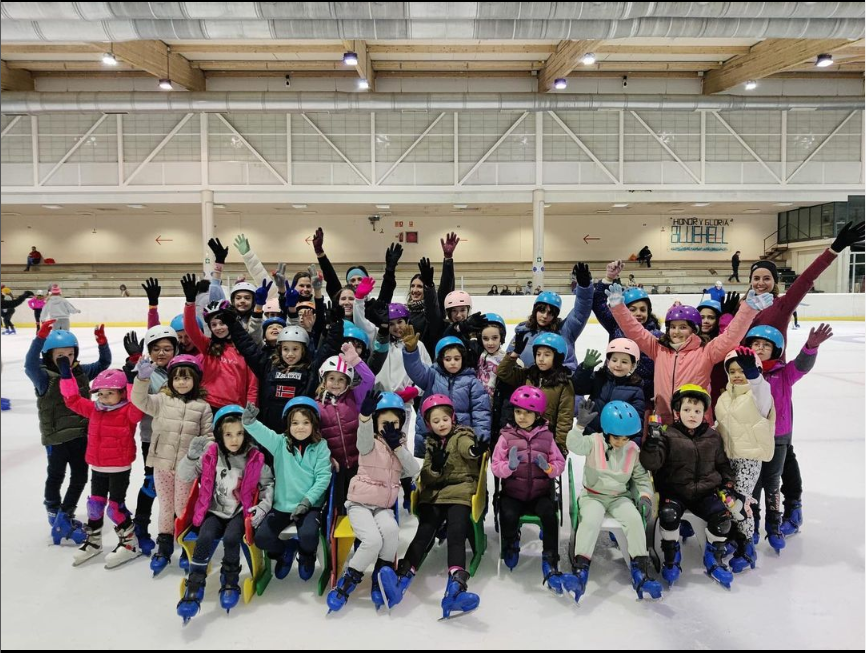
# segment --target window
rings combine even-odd
[[[808,232],[807,232],[810,239],[817,239],[821,237],[821,205],[810,207],[810,220]]]
[[[848,292],[856,293],[860,293],[864,292],[864,273],[866,273],[866,255],[862,252],[852,252],[850,256],[849,281],[849,285]]]

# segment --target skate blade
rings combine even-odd
[[[73,567],[78,567],[83,565],[89,561],[96,557],[98,557],[98,553],[97,555],[92,556],[83,560],[77,561],[73,561]]]
[[[721,587],[727,590],[727,591],[731,591],[731,585],[729,584],[725,584],[718,580],[708,573],[705,572],[706,574],[710,579]]]
[[[449,621],[455,619],[474,613],[478,609],[474,607],[474,609],[466,611],[462,611],[452,614],[447,615],[449,616],[444,616],[437,620],[440,622],[445,621]]]
[[[143,556],[139,555],[137,556],[109,566],[108,562],[105,566],[105,569],[115,569],[125,565]]]

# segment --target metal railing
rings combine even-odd
[[[778,239],[778,234],[781,229],[777,229],[766,237],[765,236],[763,250],[766,254],[770,248],[777,244],[781,244]],[[789,230],[792,228],[797,230],[801,234],[805,237],[806,240],[810,239],[809,235],[801,230],[798,226],[791,224],[787,224],[785,229]],[[768,247],[767,241],[775,236],[777,240],[773,241]],[[790,242],[790,239],[785,243]],[[815,239],[820,239],[820,237]]]

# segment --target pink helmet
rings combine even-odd
[[[61,293],[61,289],[59,285],[57,284],[53,284],[50,289],[50,295],[60,295]]]
[[[606,352],[606,357],[613,353],[624,353],[630,355],[636,364],[640,357],[640,352],[636,343],[632,340],[625,338],[617,338],[609,342]]]
[[[444,305],[446,312],[452,308],[461,307],[465,306],[471,309],[472,305],[471,296],[467,292],[460,290],[456,290],[449,293],[445,298]]]
[[[272,313],[282,313],[281,309],[278,296],[270,299],[265,303],[263,307],[263,311],[265,314]]]
[[[524,385],[517,388],[511,395],[510,402],[513,406],[519,408],[542,415],[545,411],[547,406],[547,401],[543,391],[536,387],[528,385]]]
[[[194,356],[186,354],[182,354],[174,357],[169,363],[167,367],[169,372],[178,367],[189,367],[195,370],[200,376],[202,373],[202,360],[201,356]]]
[[[441,394],[435,394],[426,398],[423,402],[421,408],[421,413],[424,417],[425,423],[427,420],[427,415],[429,411],[436,407],[445,406],[450,407],[453,412],[454,407],[453,403],[449,397]]]
[[[121,369],[108,369],[98,374],[91,385],[91,391],[92,393],[102,389],[106,389],[125,390],[127,386],[127,380],[126,375]]]

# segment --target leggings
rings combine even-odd
[[[160,506],[158,522],[158,533],[163,534],[172,534],[174,530],[174,519],[176,515],[182,514],[189,496],[192,483],[183,481],[176,475],[175,471],[155,470],[155,477],[156,488]]]
[[[291,513],[287,513],[272,509],[255,533],[255,542],[256,546],[267,552],[272,559],[277,559],[281,557],[285,549],[287,542],[279,539],[280,532],[292,523]],[[313,508],[297,520],[297,528],[300,552],[310,555],[315,554],[318,546],[321,510]]]
[[[465,544],[469,530],[471,509],[469,506],[456,504],[425,504],[418,506],[418,526],[415,536],[410,544],[405,557],[411,566],[416,569],[420,566],[422,558],[432,546],[434,538],[444,522],[447,520],[448,560],[449,568],[457,567],[465,569],[466,561],[466,553]]]
[[[199,530],[193,555],[193,563],[199,565],[206,565],[211,556],[214,541],[222,537],[223,549],[223,566],[237,567],[240,563],[240,548],[245,529],[243,508],[237,514],[230,519],[221,518],[211,513],[207,514]]]
[[[154,469],[145,465],[144,469],[145,475],[143,484],[139,491],[137,498],[134,521],[146,531],[151,519],[153,503],[156,496],[156,491],[154,475]],[[141,442],[142,459],[145,463],[149,454],[150,442]]]
[[[125,505],[126,493],[128,489],[131,471],[128,469],[124,471],[107,473],[93,470],[91,477],[91,495],[88,499],[88,526],[94,529],[102,527],[106,504],[109,518],[120,528],[126,528],[132,523],[131,516]]]
[[[517,540],[519,535],[519,518],[523,515],[536,515],[541,519],[543,535],[543,554],[558,554],[558,533],[559,527],[555,503],[548,494],[525,502],[503,494],[499,498],[499,517],[503,543],[505,542]]]

